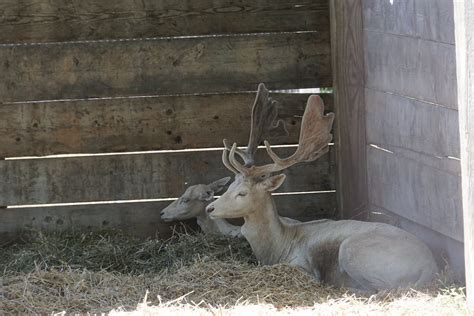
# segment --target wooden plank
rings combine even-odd
[[[391,92],[438,104],[447,107],[457,109],[456,78],[456,68],[455,49],[454,45],[438,43],[420,39],[384,34],[366,30],[365,35],[366,50],[365,48],[367,83],[367,87],[378,90]]]
[[[454,27],[453,4],[453,0],[411,0],[395,1],[363,0],[364,20],[364,28],[370,30],[392,34],[414,37],[443,43],[454,44]]]
[[[329,10],[327,0],[271,0],[257,1],[241,0],[237,1],[229,0],[214,1],[210,0],[162,1],[145,0],[139,1],[117,0],[73,0],[69,1],[55,0],[3,0],[0,5],[0,43],[24,42],[88,40],[145,37],[179,36],[268,32],[319,31],[329,31]]]
[[[368,202],[367,189],[365,138],[365,107],[364,92],[365,80],[362,20],[362,7],[361,0],[353,0],[345,1],[331,0],[331,25],[334,78],[334,93],[337,122],[336,127],[336,150],[338,171],[337,180],[339,208],[343,218],[351,218],[361,210],[366,207]]]
[[[9,104],[0,104],[0,116],[3,122],[0,127],[0,152],[3,157],[39,156],[55,154],[90,153],[201,148],[206,147],[221,147],[223,137],[243,145],[247,144],[250,127],[250,113],[256,93],[239,93],[234,94],[187,96],[172,96],[137,98],[84,100],[74,101]],[[309,94],[292,94],[272,93],[272,97],[281,103],[281,116],[287,124],[289,135],[270,139],[273,144],[297,143],[301,121],[300,117],[303,113]],[[332,94],[322,94],[327,110],[333,110]]]
[[[159,214],[162,209],[167,206],[170,202],[159,201],[155,202],[116,203],[104,204],[24,208],[11,208],[0,211],[0,240],[16,237],[23,232],[31,230],[52,231],[86,231],[106,229],[119,229],[131,234],[142,238],[147,237],[152,237],[157,235],[162,238],[170,237],[172,227],[179,223],[166,223],[162,221]],[[305,221],[312,219],[333,218],[336,212],[335,193],[322,193],[318,194],[286,195],[274,196],[281,215],[295,218]]]
[[[221,161],[222,152],[218,150],[210,151],[135,154],[79,157],[14,160],[0,161],[0,173],[2,177],[0,184],[0,205],[14,205],[123,200],[166,198],[180,196],[185,188],[186,183],[193,184],[210,182],[230,174]],[[335,187],[333,178],[334,164],[333,153],[331,152],[314,162],[295,166],[286,171],[288,178],[281,188],[281,192],[330,190]],[[276,148],[276,152],[283,156],[289,156],[296,148]],[[266,152],[262,148],[257,155],[258,162],[269,161]]]
[[[160,215],[160,210],[166,206],[170,202],[144,202],[140,203],[122,203],[87,205],[22,208],[14,208],[2,210],[0,214],[2,221],[0,232],[0,236],[1,240],[12,239],[28,231],[71,232],[85,232],[112,229],[117,229],[122,230],[134,236],[144,238],[157,236],[161,238],[167,238],[171,236],[173,228],[177,223],[167,223],[161,220]],[[195,221],[184,221],[185,225],[191,225],[195,230],[196,226]]]
[[[467,301],[470,308],[474,313],[474,35],[472,31],[474,28],[474,1],[455,1],[456,41],[457,82],[458,92],[461,150],[462,185],[464,230],[464,239],[466,271]]]
[[[365,97],[367,110],[366,114],[367,120],[367,139],[369,143],[385,147],[393,147],[411,150],[426,155],[436,156],[440,159],[448,159],[459,158],[459,152],[458,111],[398,95],[366,89]]]
[[[463,240],[462,233],[463,229],[462,224],[461,188],[460,177],[424,164],[418,160],[409,159],[392,152],[371,147],[368,147],[368,170],[369,198],[371,203],[382,207],[394,213],[459,241]]]
[[[461,173],[460,163],[459,158],[453,157],[446,157],[438,156],[410,149],[382,144],[367,144],[374,148],[384,150],[387,152],[395,153],[396,155],[404,157],[404,158],[417,161],[422,164],[441,171],[452,174],[454,176],[460,177]]]
[[[18,101],[139,95],[212,93],[223,92],[254,91],[260,82],[265,82],[268,88],[274,90],[283,89],[327,87],[331,86],[331,75],[329,33],[290,33],[194,38],[112,41],[100,42],[79,42],[33,45],[8,45],[0,47],[0,69],[3,83],[0,87],[1,102]]]

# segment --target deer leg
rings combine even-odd
[[[434,260],[429,249],[412,235],[400,230],[386,231],[369,232],[351,237],[345,240],[341,245],[339,251],[339,265],[348,275],[365,289],[370,290],[379,290],[410,287],[424,284],[433,277],[437,268],[434,264]]]
[[[361,236],[356,236],[346,239],[341,245],[339,251],[339,266],[341,270],[347,274],[350,278],[345,285],[347,287],[363,290],[361,291],[375,292],[381,289],[391,287],[388,281],[377,270],[374,266],[377,266],[378,256],[375,252],[378,250],[374,249],[371,249],[370,244],[365,241],[375,237],[368,234],[364,234]]]

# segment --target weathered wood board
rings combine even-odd
[[[367,142],[384,147],[388,146],[410,150],[421,154],[428,155],[442,159],[459,159],[459,135],[457,131],[459,124],[457,111],[449,108],[439,106],[398,95],[377,91],[367,88],[365,96],[366,101],[367,131]]]
[[[187,184],[193,184],[210,182],[230,174],[221,161],[222,151],[209,151],[137,154],[35,159],[0,161],[0,173],[2,177],[0,184],[0,205],[17,205],[74,202],[149,199],[176,197],[182,194]],[[313,191],[334,189],[333,171],[334,167],[334,159],[332,151],[316,161],[295,166],[286,171],[288,177],[280,191]],[[275,152],[285,157],[293,153],[296,148],[276,148]],[[264,149],[257,154],[257,163],[270,160]]]
[[[116,0],[72,0],[68,1],[56,0],[3,0],[0,4],[0,43],[22,42],[88,40],[168,36],[182,36],[266,32],[329,31],[329,12],[327,0],[291,0],[287,1],[279,0],[252,1],[246,0],[235,1],[231,0],[216,1],[205,0],[165,1],[144,0],[140,1]]]
[[[134,200],[169,198],[179,196],[188,185],[213,181],[229,174],[221,162],[221,151],[208,148],[220,146],[224,137],[243,145],[247,142],[251,108],[258,83],[263,82],[272,90],[331,87],[332,83],[328,0],[221,1],[201,0],[193,1],[61,0],[5,0],[0,3],[0,71],[2,78],[0,89],[0,176],[0,206],[84,202],[84,205],[26,207],[0,209],[0,237],[14,235],[25,229],[58,230],[88,230],[117,228],[142,237],[158,234],[163,238],[170,234],[170,226],[159,219],[159,212],[168,202],[130,202]],[[283,215],[305,220],[335,216],[335,154],[332,147],[330,153],[313,163],[296,166],[287,171],[287,179],[279,192],[307,192],[303,194],[279,195],[275,197]],[[282,104],[282,117],[288,124],[290,136],[271,139],[273,144],[291,144],[296,142],[307,94],[273,94]],[[92,154],[108,155],[86,155],[35,159],[23,157],[61,154]],[[287,156],[296,149],[292,147],[276,149],[277,153]],[[326,95],[327,111],[333,108],[332,95]],[[261,161],[269,161],[263,150],[258,153]],[[122,154],[113,153],[152,150],[160,151]],[[86,204],[94,201],[107,201],[107,204]],[[24,158],[2,160],[3,157],[20,157]]]
[[[15,237],[21,232],[33,230],[54,231],[88,231],[114,228],[119,229],[136,236],[143,237],[158,236],[162,238],[168,238],[172,232],[171,227],[179,222],[170,223],[162,222],[159,212],[171,202],[137,202],[66,206],[0,209],[0,240],[10,237]],[[320,193],[316,194],[282,195],[274,196],[280,215],[295,218],[304,221],[323,218],[334,218],[336,211],[336,203],[334,193]]]
[[[460,193],[461,183],[460,176],[426,165],[422,161],[407,158],[397,153],[370,147],[368,147],[368,169],[369,197],[371,204],[383,207],[414,222],[432,229],[440,233],[459,241],[463,241],[463,227],[461,197]]]
[[[265,82],[268,89],[283,89],[329,87],[332,81],[330,56],[329,33],[292,33],[249,35],[224,37],[139,40],[100,42],[59,43],[55,44],[0,46],[0,73],[2,73],[2,84],[0,88],[1,101],[20,101],[163,94],[183,94],[254,91],[260,82]]]
[[[237,93],[235,94],[177,96],[69,101],[9,104],[0,104],[0,116],[2,120],[0,127],[0,157],[38,156],[57,154],[116,152],[123,151],[168,150],[213,147],[221,147],[223,137],[245,146],[250,130],[250,114],[256,93]],[[293,94],[271,93],[272,97],[280,102],[280,116],[287,124],[289,135],[270,139],[272,144],[297,143],[301,119],[309,94]],[[333,110],[332,94],[322,94],[327,111]]]
[[[366,131],[364,89],[365,84],[364,71],[364,50],[362,22],[362,5],[361,0],[351,0],[345,1],[331,0],[331,21],[332,47],[333,55],[332,60],[334,72],[334,92],[336,116],[337,120],[335,128],[336,132],[335,138],[337,161],[337,181],[339,208],[343,218],[350,218],[360,210],[366,207],[368,202],[367,191],[365,136]]]
[[[371,212],[391,213],[398,220],[401,227],[424,238],[437,253],[446,252],[451,267],[455,267],[457,273],[463,273],[460,263],[463,254],[458,249],[447,249],[454,241],[463,242],[462,231],[461,178],[456,83],[456,64],[454,30],[453,0],[422,0],[388,1],[364,0],[365,80],[366,121],[369,206]],[[421,233],[419,227],[427,227]],[[408,222],[415,224],[402,225]]]
[[[364,29],[386,33],[424,39],[432,41],[450,44],[454,44],[454,27],[453,4],[453,0],[414,0],[392,1],[394,2],[375,0],[363,0],[364,20]]]
[[[459,114],[460,125],[459,125],[461,148],[462,190],[463,199],[464,239],[464,244],[466,273],[467,301],[471,312],[474,312],[474,32],[474,1],[455,1],[454,5],[456,29],[456,47],[457,67]]]
[[[366,86],[377,90],[392,92],[455,109],[457,109],[455,45],[440,43],[414,38],[381,33],[365,30],[365,42]]]

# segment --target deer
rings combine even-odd
[[[231,178],[226,177],[207,184],[199,184],[188,187],[183,194],[164,209],[160,213],[162,219],[167,222],[195,218],[202,231],[207,234],[219,234],[231,237],[243,237],[240,231],[240,226],[231,224],[224,219],[211,219],[205,209],[208,204],[214,200],[214,194],[223,190]],[[248,145],[245,150],[235,149],[246,165],[252,165],[255,160],[255,156],[259,145],[265,137],[273,137],[289,134],[282,120],[278,119],[279,103],[275,100],[269,97],[269,93],[264,84],[260,84],[258,88],[256,97],[251,112],[251,130]],[[282,220],[286,222],[299,222],[294,219],[283,217]],[[229,144],[224,139],[224,145],[229,148]]]
[[[170,204],[160,212],[161,219],[166,222],[178,221],[196,218],[198,225],[205,234],[210,234],[221,235],[234,238],[243,238],[240,226],[231,224],[226,219],[211,219],[205,210],[206,206],[214,200],[214,194],[223,190],[226,184],[230,181],[231,177],[226,177],[207,184],[198,184],[189,186],[181,196]],[[282,220],[289,222],[298,222],[297,220],[282,216]]]
[[[331,131],[334,118],[334,113],[324,114],[324,103],[318,95],[312,95],[308,98],[300,129],[299,143],[294,153],[286,158],[280,158],[273,151],[268,141],[264,141],[267,153],[273,162],[259,166],[242,164],[236,159],[237,147],[236,142],[229,148],[228,143],[224,142],[225,147],[222,154],[222,163],[235,175],[235,179],[224,194],[207,206],[206,210],[211,218],[216,219],[243,217],[245,221],[240,231],[247,240],[260,263],[266,265],[284,263],[298,268],[313,276],[317,282],[324,282],[337,287],[343,287],[357,291],[373,293],[383,290],[421,286],[430,282],[439,270],[431,251],[426,244],[413,235],[397,227],[388,224],[353,220],[339,220],[323,219],[300,223],[289,223],[281,220],[271,193],[281,186],[286,176],[280,172],[296,164],[313,161],[328,152],[329,148],[328,144],[332,139]]]
[[[161,217],[165,222],[169,222],[179,220],[185,220],[193,218],[197,218],[197,223],[205,234],[216,234],[231,237],[242,237],[240,230],[240,226],[234,225],[228,222],[224,219],[211,219],[205,210],[206,206],[214,200],[214,195],[224,189],[226,184],[231,180],[231,177],[226,177],[207,184],[200,184],[189,186],[185,191],[178,199],[174,201],[160,212]]]

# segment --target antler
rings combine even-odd
[[[316,95],[311,95],[308,99],[306,108],[303,116],[299,141],[297,149],[293,155],[287,158],[281,159],[273,152],[269,143],[265,141],[266,150],[273,161],[273,163],[261,166],[254,166],[248,167],[240,164],[235,158],[236,148],[235,142],[230,150],[229,157],[230,161],[225,157],[226,162],[236,171],[248,177],[255,177],[283,170],[297,163],[314,161],[328,151],[328,144],[332,139],[331,130],[335,114],[331,113],[324,115],[324,105],[322,99]]]
[[[259,83],[258,89],[252,110],[251,117],[251,129],[247,149],[243,150],[236,148],[235,151],[243,160],[245,166],[252,166],[254,163],[254,157],[259,145],[264,139],[278,135],[289,135],[283,120],[277,119],[278,115],[278,102],[269,97],[269,92],[263,83]],[[223,141],[226,149],[230,151],[231,147],[225,138]],[[224,165],[235,173],[235,169],[228,166],[223,158]]]

